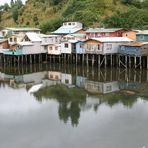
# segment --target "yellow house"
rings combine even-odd
[[[122,33],[122,37],[126,37],[135,41],[136,39],[136,33],[138,32],[134,31],[127,31]]]

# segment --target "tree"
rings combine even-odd
[[[13,7],[14,3],[14,2],[15,1],[11,0],[10,5],[11,3],[11,7]]]
[[[5,3],[3,7],[4,12],[5,11],[8,11],[9,10],[9,6],[8,3]]]

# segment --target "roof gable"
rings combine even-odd
[[[33,33],[26,33],[26,36],[24,37],[26,37],[32,42],[41,42],[41,38],[37,35],[39,34]]]

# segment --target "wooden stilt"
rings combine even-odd
[[[98,68],[100,69],[101,66],[100,61],[100,55],[98,55]]]
[[[104,63],[105,69],[107,66],[107,56],[105,55],[104,54],[105,58],[104,56],[105,60]]]
[[[141,56],[139,57],[140,63],[140,69],[142,69],[142,60]]]
[[[87,68],[89,64],[88,61],[88,55],[87,53],[87,58],[86,63],[87,61]]]
[[[110,56],[111,65],[110,63],[111,66],[111,68],[113,64],[112,53]]]
[[[148,68],[148,55],[147,57],[147,70]]]
[[[92,56],[92,67],[94,67],[94,53]]]
[[[134,58],[134,66],[136,70],[137,64],[137,59],[135,55]]]

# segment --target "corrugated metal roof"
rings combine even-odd
[[[103,37],[99,38],[91,38],[94,40],[101,42],[124,42],[133,41],[133,40],[126,37]]]
[[[82,33],[78,34],[71,34],[72,36],[77,37],[82,37],[82,38],[86,36],[86,34],[80,34]]]
[[[144,34],[148,35],[148,30],[142,30],[144,31],[140,31],[136,34]]]
[[[90,29],[86,30],[87,33],[92,32],[93,33],[98,32],[102,33],[103,32],[113,32],[123,29],[121,28],[88,28]]]
[[[67,34],[74,33],[82,29],[83,28],[67,28],[61,27],[52,33],[57,34]]]
[[[39,34],[33,33],[26,33],[26,36],[33,42],[41,42],[41,38],[37,35]]]
[[[8,39],[0,39],[0,43],[2,43],[8,41]]]
[[[139,47],[145,45],[147,45],[148,43],[148,42],[132,42],[134,43],[123,44],[123,46],[133,46],[131,47],[135,46],[133,47]]]
[[[34,44],[30,42],[29,42],[19,42],[18,45],[25,46],[30,46]]]
[[[16,31],[40,31],[40,29],[36,28],[24,28],[26,27],[21,28],[23,27],[17,28],[6,27],[5,29],[7,30]]]
[[[54,35],[50,34],[50,35],[43,34],[39,34],[38,36],[44,38],[51,38],[56,37],[60,37],[60,35]]]

